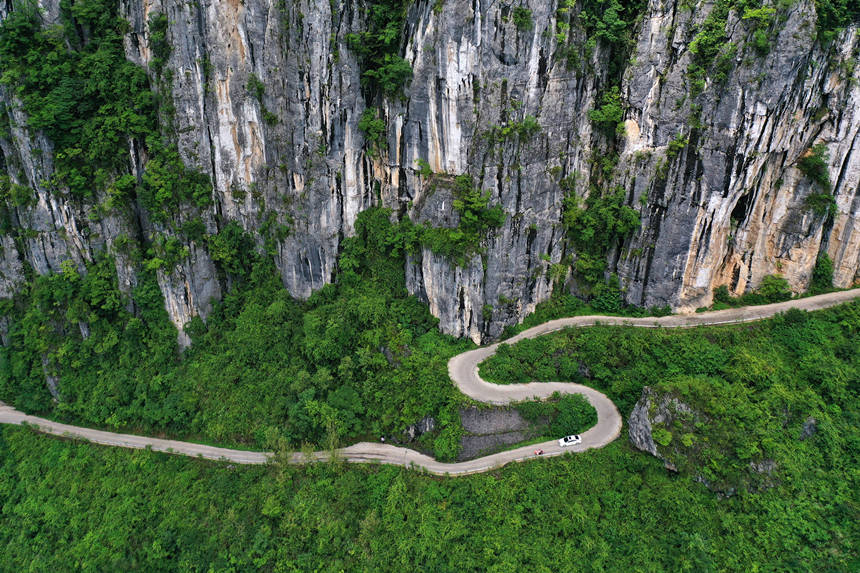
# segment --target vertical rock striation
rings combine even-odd
[[[416,1],[409,8],[401,52],[415,72],[402,97],[388,97],[383,105],[387,146],[378,154],[369,154],[358,121],[366,106],[357,59],[347,46],[347,35],[364,28],[365,3],[354,0],[151,1],[122,2],[120,11],[131,24],[124,44],[128,59],[148,68],[153,59],[148,23],[157,14],[167,15],[169,54],[162,74],[149,73],[163,99],[161,123],[187,165],[210,175],[213,204],[198,214],[210,234],[234,221],[267,249],[292,295],[303,298],[333,279],[340,240],[352,232],[357,213],[373,205],[391,206],[398,215],[437,226],[455,226],[458,220],[448,179],[466,172],[508,216],[462,267],[425,247],[408,259],[407,289],[427,302],[445,332],[479,341],[522,319],[553,292],[549,268],[577,255],[565,242],[562,203],[567,192],[585,196],[592,185],[624,187],[628,204],[641,212],[642,228],[608,254],[609,272],[617,272],[629,303],[691,309],[709,303],[715,286],[727,285],[735,294],[754,287],[768,274],[781,273],[797,292],[807,287],[818,253],[828,253],[834,263],[834,284],[845,287],[857,280],[860,267],[860,140],[860,69],[855,65],[860,47],[856,26],[845,30],[826,47],[816,41],[814,4],[802,0],[780,14],[766,55],[753,49],[751,25],[731,11],[725,28],[736,51],[722,81],[711,80],[693,97],[691,44],[712,6],[706,2],[693,11],[674,2],[652,0],[636,25],[636,41],[621,78],[626,136],[615,143],[594,130],[588,113],[615,79],[602,44],[589,48],[581,26],[558,36],[558,3],[527,0],[531,25],[516,22],[509,5],[481,0]],[[143,243],[156,234],[176,236],[189,248],[178,261],[158,270],[157,277],[171,319],[180,328],[196,315],[204,317],[231,282],[203,241],[191,241],[172,231],[193,215],[179,211],[172,226],[155,223],[140,204],[121,212],[99,210],[104,197],[81,203],[46,184],[53,172],[52,142],[28,128],[22,107],[7,87],[0,90],[9,127],[0,138],[2,167],[12,182],[33,188],[34,203],[8,206],[10,227],[0,236],[0,296],[9,297],[34,273],[57,272],[65,259],[81,268],[101,251],[113,252],[122,290],[130,293],[140,269],[116,242],[127,237]],[[835,209],[823,214],[807,206],[816,186],[798,168],[798,162],[816,144],[826,145]],[[45,25],[59,21],[59,2],[41,1]],[[609,177],[596,163],[617,150],[618,165]],[[146,158],[134,144],[128,154],[138,177]],[[271,227],[290,229],[273,240]],[[560,183],[575,180],[574,190]]]

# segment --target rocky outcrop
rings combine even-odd
[[[751,26],[731,12],[726,28],[737,51],[722,83],[709,79],[700,95],[691,95],[691,42],[712,6],[706,2],[689,11],[674,1],[651,0],[634,32],[638,40],[621,75],[626,136],[616,144],[594,130],[588,113],[613,81],[605,46],[588,51],[583,27],[572,26],[564,39],[557,32],[560,15],[555,2],[522,1],[531,14],[531,26],[517,26],[506,4],[468,0],[416,1],[409,7],[401,51],[415,72],[402,97],[389,97],[383,105],[387,141],[380,153],[369,153],[357,121],[366,107],[358,61],[347,45],[347,34],[364,29],[363,1],[251,0],[240,2],[148,0],[121,3],[121,12],[131,25],[125,40],[126,57],[146,67],[153,60],[147,22],[155,13],[168,16],[169,85],[152,78],[174,109],[168,130],[186,164],[211,176],[213,205],[198,213],[210,234],[234,220],[263,246],[266,225],[289,226],[289,234],[274,241],[271,256],[288,291],[303,298],[333,279],[340,240],[352,232],[357,213],[373,205],[390,206],[400,215],[437,226],[457,225],[451,198],[433,179],[466,173],[508,214],[506,220],[462,266],[425,248],[408,258],[407,289],[427,302],[445,332],[479,341],[522,319],[553,291],[549,268],[576,255],[566,243],[562,222],[563,180],[576,181],[573,192],[584,196],[592,186],[624,188],[627,203],[641,213],[642,228],[607,254],[608,272],[617,272],[629,303],[690,309],[710,303],[714,287],[727,284],[734,294],[755,287],[766,274],[782,273],[796,292],[806,288],[818,254],[826,251],[834,262],[834,284],[848,287],[860,270],[860,114],[860,66],[854,66],[860,44],[856,27],[847,28],[827,47],[815,42],[815,12],[811,0],[798,1],[777,19],[766,56],[750,47]],[[101,251],[114,252],[120,288],[131,293],[139,268],[115,246],[121,237],[143,242],[154,234],[176,235],[172,228],[153,223],[139,204],[120,214],[99,209],[105,197],[79,202],[42,184],[53,175],[52,143],[28,128],[19,102],[1,87],[10,129],[0,140],[2,165],[12,181],[34,188],[35,203],[10,207],[12,230],[0,236],[0,296],[8,297],[24,283],[28,268],[39,274],[57,271],[65,259],[81,268]],[[158,270],[158,281],[171,319],[180,328],[195,315],[203,317],[230,284],[204,245],[181,238],[189,249],[183,259]],[[815,186],[797,168],[798,160],[819,142],[829,150],[828,170],[836,203],[832,215],[818,214],[805,203]],[[60,18],[57,0],[40,0],[46,24]],[[618,164],[609,175],[595,161],[618,152]],[[134,144],[128,154],[138,176],[145,158]]]
[[[646,387],[631,413],[628,422],[628,436],[635,447],[660,459],[669,470],[677,471],[676,464],[658,450],[654,435],[655,426],[659,426],[658,430],[665,434],[667,427],[672,427],[674,422],[681,418],[688,419],[702,419],[703,417],[677,398],[669,394],[663,394],[657,393]]]
[[[719,495],[728,496],[734,495],[740,488],[751,491],[759,491],[775,486],[778,482],[778,464],[775,460],[766,458],[743,461],[737,459],[738,442],[735,429],[725,422],[685,403],[674,393],[645,387],[628,420],[628,434],[631,442],[636,448],[660,459],[666,469],[688,475]]]

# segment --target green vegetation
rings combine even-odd
[[[770,40],[768,32],[774,20],[776,9],[769,6],[763,6],[756,8],[748,7],[744,9],[742,20],[753,23],[753,28],[752,45],[759,55],[766,55],[770,50]]]
[[[812,192],[805,199],[805,205],[817,215],[822,216],[833,216],[836,212],[836,201],[832,194],[832,184],[829,176],[828,161],[829,157],[826,145],[822,143],[814,145],[799,159],[797,166],[800,171],[818,187],[819,191]]]
[[[658,460],[634,450],[622,439],[600,450],[512,465],[491,473],[459,478],[433,478],[400,468],[337,463],[306,466],[237,467],[143,451],[103,448],[36,435],[25,429],[2,428],[0,440],[0,570],[157,570],[165,566],[195,570],[431,570],[436,571],[539,570],[562,571],[577,563],[590,570],[620,570],[634,564],[641,570],[851,570],[858,559],[857,493],[858,437],[856,388],[846,384],[846,375],[858,375],[857,304],[806,316],[804,325],[791,324],[787,316],[757,325],[673,333],[596,328],[578,333],[591,339],[590,351],[630,365],[649,355],[641,373],[663,363],[684,369],[687,359],[705,349],[704,365],[725,363],[708,357],[730,354],[738,391],[730,396],[727,415],[745,420],[744,430],[761,426],[773,442],[764,446],[784,453],[773,488],[721,498],[690,478],[669,474]],[[815,435],[799,442],[800,423],[812,412],[819,421]],[[677,428],[666,428],[661,440],[675,446]],[[692,338],[667,347],[659,343],[677,336]],[[744,419],[764,412],[764,420]]]
[[[572,434],[579,434],[594,426],[597,422],[597,412],[583,395],[564,395],[554,394],[552,398],[545,401],[538,400],[519,403],[516,407],[517,411],[528,421],[537,423],[548,420],[549,423],[545,430],[548,438],[556,438]]]
[[[826,462],[832,471],[842,473],[851,464],[846,460],[858,454],[857,445],[847,447],[846,436],[858,434],[848,428],[857,414],[857,389],[854,381],[860,379],[860,347],[856,343],[860,325],[860,302],[812,314],[794,310],[767,321],[750,325],[698,328],[694,330],[651,330],[629,327],[596,327],[577,329],[501,346],[496,354],[481,365],[481,376],[498,383],[518,383],[536,380],[569,380],[598,388],[615,401],[624,415],[628,415],[645,385],[677,397],[699,414],[686,416],[654,437],[664,446],[673,446],[666,454],[684,474],[704,476],[711,484],[725,489],[762,487],[762,480],[792,481],[809,470],[806,464]],[[797,444],[801,426],[811,416],[819,422],[815,445]],[[765,475],[750,471],[750,464],[767,460],[775,461],[780,471]]]
[[[228,443],[275,447],[282,439],[296,448],[304,442],[326,443],[330,440],[354,440],[363,435],[397,434],[426,415],[434,415],[442,426],[437,442],[424,445],[447,457],[456,457],[457,406],[464,400],[448,379],[446,359],[470,345],[439,334],[435,320],[417,299],[407,296],[403,268],[406,249],[414,248],[415,228],[409,224],[391,225],[388,210],[376,209],[361,213],[356,223],[356,237],[344,240],[337,284],[326,286],[304,303],[292,300],[272,267],[253,256],[249,239],[235,222],[207,241],[213,259],[234,279],[234,286],[203,323],[196,318],[187,329],[195,344],[180,357],[176,347],[176,331],[168,320],[154,276],[146,273],[129,300],[117,290],[115,271],[109,258],[97,262],[83,276],[69,263],[60,274],[39,277],[22,297],[2,310],[11,320],[9,345],[0,349],[0,397],[28,412],[43,413],[89,425],[174,434]],[[164,241],[151,259],[167,266],[179,245]],[[54,405],[44,380],[45,372],[59,376],[59,401]],[[134,314],[127,309],[133,300]]]
[[[828,163],[829,156],[826,144],[821,143],[812,146],[799,160],[797,164],[798,168],[804,175],[818,185],[823,190],[827,192],[831,192],[832,186],[829,176]]]
[[[149,33],[149,45],[153,56],[150,61],[150,66],[157,75],[161,76],[168,58],[172,48],[167,40],[167,32],[169,25],[169,20],[165,13],[155,13],[150,15],[148,23]]]
[[[860,22],[860,1],[856,0],[816,0],[815,4],[818,17],[818,29],[819,39],[825,43],[833,39],[838,31],[854,23]]]
[[[412,76],[411,65],[399,55],[406,14],[409,2],[405,0],[373,0],[368,2],[365,14],[367,30],[357,33],[347,34],[348,47],[358,55],[362,69],[362,84],[369,93],[376,92],[389,96],[395,95],[400,92],[405,84]]]
[[[731,296],[726,285],[722,285],[714,289],[714,301],[713,310],[721,310],[727,308],[775,303],[790,299],[793,295],[786,279],[779,275],[766,275],[756,289],[736,297]]]
[[[370,146],[370,153],[375,156],[384,148],[386,131],[386,126],[385,122],[379,115],[379,110],[373,108],[369,108],[364,111],[359,119],[358,126],[360,130],[364,133],[366,140]]]
[[[502,126],[492,125],[486,135],[491,144],[504,142],[516,136],[522,142],[527,141],[536,135],[540,131],[540,127],[539,123],[535,117],[527,114],[522,120],[517,120],[511,121]]]
[[[265,85],[255,74],[251,73],[248,77],[247,86],[248,93],[257,100],[260,107],[263,118],[266,123],[273,124],[278,122],[278,117],[266,107],[264,103]]]
[[[669,142],[667,150],[667,156],[670,160],[677,156],[689,145],[689,139],[680,134],[678,134],[673,140]]]
[[[519,31],[527,31],[533,29],[534,25],[531,10],[521,6],[516,6],[513,11],[513,20],[516,26]]]
[[[490,192],[483,192],[475,186],[472,177],[466,174],[455,177],[453,192],[454,198],[453,207],[459,216],[459,225],[455,228],[433,227],[426,224],[417,227],[419,241],[435,252],[451,258],[461,265],[465,264],[470,256],[480,251],[481,242],[491,230],[500,227],[506,219],[506,215],[501,205],[489,206]]]
[[[640,226],[640,220],[637,212],[625,204],[625,193],[623,188],[617,187],[610,192],[603,194],[594,186],[584,202],[574,193],[569,193],[564,202],[563,221],[570,241],[576,252],[577,256],[574,268],[579,277],[588,285],[593,286],[604,283],[604,273],[606,269],[606,253],[621,240]]]
[[[30,128],[43,131],[55,146],[55,171],[52,186],[66,188],[76,197],[92,199],[97,190],[108,190],[112,207],[126,207],[138,196],[155,221],[165,222],[184,201],[203,207],[211,203],[209,177],[183,166],[175,147],[164,142],[159,133],[155,97],[144,70],[126,60],[122,37],[128,30],[128,23],[118,17],[116,0],[86,0],[78,2],[63,0],[61,4],[61,24],[43,29],[36,4],[20,2],[0,26],[0,82],[9,87],[22,102]],[[149,21],[153,70],[160,75],[170,50],[166,37],[168,21],[165,15],[154,14]],[[146,146],[150,158],[141,186],[130,174],[130,144],[132,140]]]
[[[813,273],[809,290],[810,294],[818,294],[830,291],[833,287],[833,263],[829,256],[826,252],[821,252],[817,258]]]
[[[36,4],[19,3],[0,26],[0,55],[1,81],[19,97],[28,116],[28,127],[44,132],[55,145],[57,179],[68,186],[71,192],[80,196],[91,196],[94,187],[114,173],[126,169],[129,161],[128,140],[132,138],[142,140],[156,132],[154,99],[144,70],[126,60],[122,40],[128,24],[116,17],[115,3],[110,0],[90,0],[74,4],[66,0],[61,3],[62,25],[42,29]]]
[[[623,412],[629,412],[642,387],[675,376],[721,376],[730,382],[756,379],[756,367],[764,368],[768,380],[820,385],[826,382],[814,378],[825,374],[817,368],[834,369],[826,383],[844,386],[852,377],[852,369],[860,367],[857,346],[852,344],[860,318],[860,304],[855,303],[838,309],[806,315],[792,312],[790,318],[783,316],[753,325],[698,328],[694,330],[649,330],[632,327],[596,327],[568,329],[560,333],[521,341],[514,345],[501,345],[497,354],[481,364],[481,374],[485,379],[500,383],[518,383],[536,380],[564,380],[582,383],[607,391]],[[796,357],[801,350],[816,359],[804,359],[809,371],[797,369]],[[793,347],[794,336],[815,341],[818,347],[812,348],[807,341],[800,349]],[[783,330],[794,331],[800,329],[801,333],[783,336]],[[842,398],[848,389],[837,391]]]
[[[5,204],[9,204],[16,207],[26,206],[35,203],[36,199],[34,192],[30,187],[13,182],[8,175],[0,175],[0,200]]]
[[[623,119],[624,109],[621,100],[618,86],[613,86],[610,90],[603,94],[600,107],[589,111],[588,114],[590,120],[609,136],[616,135],[624,135],[624,129]]]
[[[775,7],[766,5],[760,0],[718,0],[688,47],[693,54],[693,61],[688,69],[691,95],[695,97],[703,92],[708,76],[718,85],[724,83],[735,64],[737,46],[729,41],[727,29],[730,14],[734,13],[746,23],[750,32],[749,43],[759,56],[766,55],[770,50],[771,35],[775,33],[774,27],[781,24],[780,13],[791,7],[790,3],[777,3]],[[826,43],[833,39],[839,30],[860,20],[860,0],[815,0],[819,40]]]

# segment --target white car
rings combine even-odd
[[[570,435],[559,439],[559,446],[562,447],[571,446],[581,444],[582,440],[580,435]]]

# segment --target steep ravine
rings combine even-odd
[[[824,47],[817,43],[814,5],[802,0],[775,19],[767,55],[753,50],[751,24],[730,12],[725,29],[737,50],[723,82],[708,79],[701,94],[691,97],[691,43],[712,5],[690,7],[652,0],[637,23],[633,49],[620,76],[626,135],[614,142],[595,130],[588,113],[613,81],[605,45],[587,50],[584,30],[571,26],[564,43],[557,35],[558,5],[530,0],[521,4],[531,10],[532,27],[517,26],[506,4],[470,0],[416,1],[408,10],[402,53],[414,71],[402,97],[387,97],[382,109],[387,125],[382,153],[369,153],[358,121],[366,105],[359,63],[347,44],[347,34],[363,29],[364,4],[352,1],[149,2],[120,3],[120,12],[131,24],[124,43],[127,58],[148,68],[153,60],[148,22],[155,13],[168,16],[166,73],[152,81],[174,108],[164,128],[187,164],[211,176],[214,203],[198,213],[210,234],[235,221],[262,245],[267,240],[286,289],[303,298],[333,279],[340,238],[351,233],[357,213],[379,203],[415,220],[446,227],[457,222],[445,176],[469,173],[508,217],[464,267],[425,248],[411,257],[406,269],[408,289],[426,301],[445,332],[479,341],[520,320],[553,291],[548,268],[575,254],[566,243],[562,223],[563,179],[577,174],[576,193],[585,194],[591,184],[624,187],[627,204],[640,212],[642,228],[608,253],[609,270],[618,272],[628,303],[692,309],[710,302],[714,288],[725,283],[735,294],[756,286],[766,274],[782,273],[797,292],[805,289],[820,251],[834,260],[834,285],[851,286],[860,271],[860,114],[860,72],[855,64],[860,43],[855,25]],[[171,224],[154,223],[140,204],[122,212],[99,210],[105,196],[81,202],[46,184],[53,172],[52,142],[27,128],[20,102],[5,87],[1,94],[10,126],[0,138],[3,167],[13,181],[35,189],[35,203],[9,207],[11,226],[2,236],[0,296],[9,297],[23,285],[29,268],[39,274],[56,271],[67,258],[80,267],[106,249],[114,253],[120,288],[130,293],[140,266],[116,244],[119,236],[137,241],[158,233],[169,235],[195,213],[177,212]],[[231,283],[203,241],[186,240],[188,254],[157,272],[170,318],[179,328],[196,315],[204,316]],[[797,169],[797,161],[819,142],[825,144],[836,209],[831,215],[818,215],[805,204],[815,185]],[[617,150],[619,162],[608,178],[593,162]],[[57,0],[40,1],[46,26],[59,21]],[[527,135],[502,129],[535,118],[540,129]],[[139,176],[146,157],[132,144],[130,161]],[[273,225],[290,230],[272,240]]]

